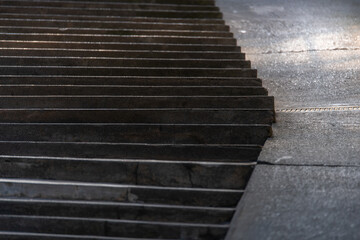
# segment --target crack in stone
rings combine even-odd
[[[318,49],[298,50],[286,51],[281,51],[283,50],[277,51],[272,51],[270,50],[265,52],[257,53],[247,53],[247,55],[267,54],[281,54],[294,53],[298,53],[315,52],[333,51],[359,51],[360,49],[360,47],[348,47],[350,48],[342,47],[344,48],[338,47],[340,48]]]
[[[351,168],[353,167],[357,168],[360,167],[360,165],[350,165],[332,164],[298,164],[280,163],[273,163],[265,161],[259,161],[258,160],[257,165],[262,165],[279,166],[285,166],[302,167],[328,167],[332,168],[347,167]]]
[[[192,178],[192,170],[190,166],[185,166],[186,170],[187,171],[189,180],[191,187],[195,187],[194,186]]]

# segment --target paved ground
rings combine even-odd
[[[238,215],[228,236],[229,239],[360,239],[360,206],[359,202],[360,186],[360,100],[360,0],[290,0],[217,0],[227,22],[236,36],[239,44],[257,69],[271,95],[275,96],[277,115],[277,122],[274,126],[274,137],[268,140],[260,157],[260,161],[250,181],[247,191],[238,208]]]

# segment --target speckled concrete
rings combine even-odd
[[[360,0],[316,0],[217,0],[217,4],[224,13],[224,17],[234,33],[247,58],[252,61],[252,66],[258,69],[258,73],[270,95],[274,95],[277,112],[277,123],[273,125],[274,136],[267,141],[259,158],[259,163],[243,198],[238,207],[238,214],[235,218],[227,239],[359,239],[360,209],[358,202],[360,191],[359,177],[360,155],[360,111],[305,110],[309,108],[345,106],[360,106]],[[303,110],[295,112],[295,108]]]
[[[234,218],[237,218],[228,234],[228,239],[259,239],[263,240],[278,239],[314,239],[318,240],[339,239],[353,240],[360,239],[360,220],[359,216],[360,208],[360,193],[359,189],[360,183],[360,168],[338,167],[331,168],[327,167],[281,166],[272,166],[261,165],[257,166],[249,183],[247,190],[238,208]]]
[[[292,107],[310,107],[343,104],[360,104],[360,90],[357,86],[360,75],[360,1],[354,0],[337,1],[333,0],[290,0],[217,0],[217,4],[224,13],[224,17],[234,33],[238,43],[246,54],[248,59],[252,61],[253,67],[258,69],[259,77],[264,78],[264,86],[269,89],[269,94],[276,97],[275,101],[277,108]]]

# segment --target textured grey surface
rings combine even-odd
[[[256,167],[244,196],[240,203],[227,239],[359,239],[360,211],[359,199],[360,195],[359,171],[360,161],[360,110],[348,111],[305,111],[308,107],[360,106],[360,0],[337,1],[333,0],[289,0],[217,0],[226,21],[230,26],[248,60],[252,60],[252,66],[258,69],[258,73],[270,95],[274,95],[277,112],[277,123],[273,125],[273,138],[267,140],[259,159],[261,163]],[[294,112],[293,108],[303,109],[305,112]]]
[[[259,157],[259,161],[274,164],[282,164],[305,165],[360,166],[360,111],[326,111],[322,112],[307,112],[277,113],[277,119],[278,123],[273,125],[273,131],[274,137],[268,140]]]
[[[258,74],[264,81],[264,86],[268,88],[269,94],[275,96],[275,103],[278,108],[291,107],[305,107],[324,106],[336,104],[360,104],[360,89],[357,84],[360,77],[360,1],[356,0],[335,1],[331,0],[321,0],[317,1],[305,0],[298,1],[278,0],[218,0],[217,4],[224,13],[224,17],[237,38],[239,44],[247,55],[247,59],[251,60],[254,68],[258,68]]]
[[[241,215],[238,221],[233,222],[234,226],[228,234],[229,239],[260,239],[264,240],[273,239],[346,239],[360,239],[360,220],[359,216],[360,210],[360,190],[360,168],[336,167],[331,168],[327,167],[281,166],[268,166],[262,165],[256,167],[245,194],[238,208],[236,216]]]

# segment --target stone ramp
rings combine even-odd
[[[266,138],[271,135],[271,124],[274,119],[274,100],[261,85],[261,81],[241,51],[212,0],[139,0],[77,1],[15,0],[0,2],[0,175],[0,239],[224,239],[236,206],[241,197]]]

